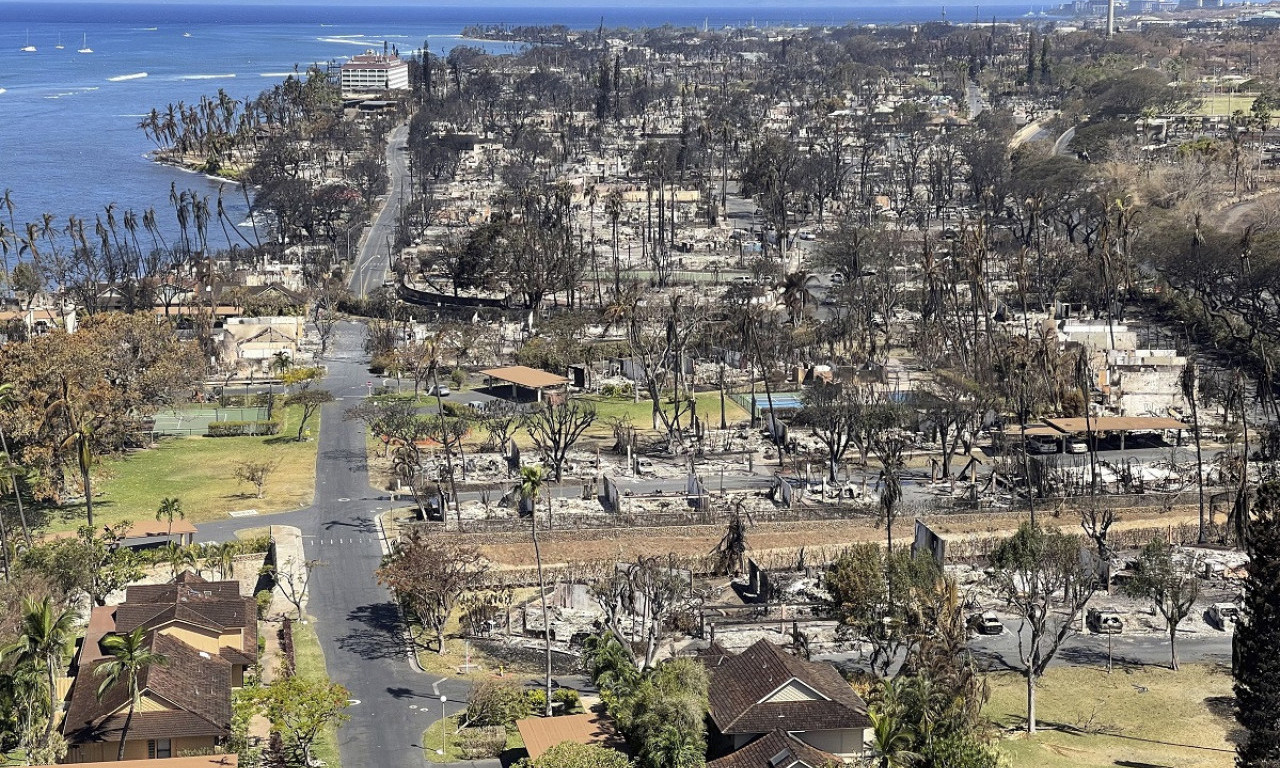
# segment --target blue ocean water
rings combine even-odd
[[[917,22],[941,17],[940,6],[839,4],[798,5],[774,0],[733,5],[660,2],[645,5],[412,6],[286,6],[0,2],[0,191],[11,190],[16,222],[34,221],[48,211],[64,221],[68,214],[85,217],[91,230],[93,217],[114,201],[119,210],[155,208],[162,228],[171,233],[178,229],[169,205],[170,184],[215,198],[221,185],[229,214],[239,220],[245,216],[244,200],[236,186],[148,161],[147,153],[155,147],[137,126],[143,115],[170,102],[194,102],[223,88],[233,98],[250,97],[284,78],[296,66],[335,61],[386,42],[408,52],[427,40],[432,52],[441,53],[462,42],[458,34],[468,24],[563,24],[576,28],[607,26],[714,26],[778,23],[821,24]],[[1044,4],[953,6],[949,17],[960,21],[1020,17]],[[486,44],[492,51],[510,50],[517,46]],[[76,53],[83,43],[94,51],[90,54]],[[211,227],[215,243],[222,237],[217,227]],[[36,52],[20,50],[30,43]]]

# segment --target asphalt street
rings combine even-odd
[[[331,678],[346,687],[355,703],[347,710],[352,717],[339,731],[341,756],[346,766],[377,766],[381,768],[422,768],[425,762],[420,744],[422,731],[440,715],[439,695],[446,695],[449,715],[460,710],[471,685],[450,677],[438,682],[410,666],[399,612],[388,591],[376,583],[375,573],[383,553],[375,515],[389,507],[388,502],[371,488],[368,477],[363,423],[344,420],[344,413],[367,393],[368,372],[362,350],[363,326],[345,322],[338,330],[325,384],[339,400],[324,407],[318,449],[315,505],[297,512],[201,524],[198,541],[228,540],[236,529],[269,524],[293,525],[302,530],[306,558],[320,560],[324,565],[315,569],[309,591],[309,608]]]
[[[394,240],[394,231],[403,198],[407,198],[409,175],[407,147],[408,125],[399,125],[390,133],[386,153],[386,161],[389,178],[389,192],[379,213],[367,231],[352,271],[349,286],[352,292],[362,297],[382,286],[387,278],[390,255],[388,243]]]

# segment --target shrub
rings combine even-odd
[[[206,434],[209,437],[228,437],[274,435],[279,433],[283,424],[283,419],[278,416],[269,420],[251,421],[231,421],[211,422],[208,426]]]
[[[602,396],[609,398],[628,398],[632,397],[632,386],[629,384],[604,384],[601,389]]]
[[[466,713],[466,718],[468,722],[478,726],[499,726],[504,727],[512,724],[517,720],[530,716],[533,711],[526,695],[520,684],[512,680],[488,680],[476,687],[471,696]]]
[[[259,620],[265,620],[269,610],[272,598],[272,591],[264,589],[256,593],[255,599],[257,610],[257,615]]]
[[[460,368],[454,368],[450,374],[450,379],[455,390],[461,390],[466,381],[466,372]]]
[[[579,693],[572,689],[561,688],[553,691],[552,698],[552,702],[559,706],[553,707],[553,713],[557,715],[568,715],[578,713],[581,709],[581,699]],[[545,699],[545,694],[542,690],[538,693],[543,693]]]
[[[505,749],[507,737],[506,727],[496,726],[472,727],[465,728],[458,732],[454,738],[463,759],[468,760],[477,760],[498,758]]]
[[[541,715],[546,712],[547,703],[547,699],[545,690],[540,688],[528,690],[524,694],[531,712]]]

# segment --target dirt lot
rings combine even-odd
[[[678,556],[702,556],[712,551],[725,532],[723,526],[689,526],[681,528],[663,528],[557,531],[543,533],[540,538],[544,564],[576,563],[606,560],[634,560],[636,556],[674,553]],[[748,530],[748,545],[752,553],[797,554],[803,546],[808,562],[821,562],[850,543],[885,540],[885,530],[868,519],[758,524]],[[1025,515],[990,514],[934,518],[934,529],[958,538],[987,539],[1015,530]],[[1178,510],[1167,514],[1153,509],[1127,513],[1112,529],[1114,535],[1144,536],[1144,531],[1162,531],[1196,522],[1194,512]],[[533,550],[527,534],[485,534],[482,550],[496,566],[529,566],[534,564]],[[909,543],[915,521],[902,519],[894,527],[894,543]],[[1061,525],[1070,532],[1081,533],[1078,523],[1064,515],[1058,518],[1045,517],[1042,522]]]

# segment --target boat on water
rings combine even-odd
[[[191,34],[188,32],[184,32],[182,37],[189,38],[191,37]]]
[[[61,40],[61,36],[59,33],[57,45],[56,43],[55,48],[55,49],[60,50],[64,49],[65,46],[62,44]]]
[[[82,38],[82,46],[77,52],[81,54],[89,54],[93,53],[93,50],[87,46],[87,33]]]
[[[36,52],[37,48],[29,42],[29,30],[26,36],[26,41],[24,46],[20,50],[23,52]]]

